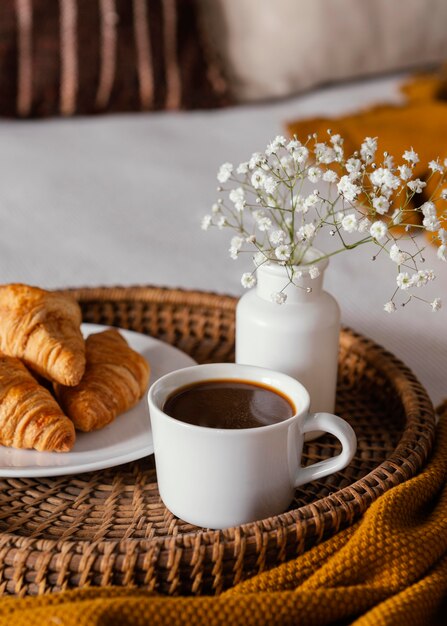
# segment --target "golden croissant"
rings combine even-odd
[[[78,303],[69,296],[64,295],[21,284],[0,285],[0,348],[5,354],[20,358],[28,367],[47,379],[66,385],[76,385],[82,378],[85,368],[85,343],[80,330],[81,312]]]
[[[7,356],[0,353],[0,444],[17,448],[33,448],[40,451],[48,451],[67,452],[73,447],[75,440],[75,432],[73,424],[69,418],[64,415],[56,401],[48,391],[40,386],[23,364],[16,358]]]
[[[56,396],[65,412],[73,421],[76,428],[86,432],[102,428],[114,420],[117,415],[126,411],[137,403],[143,395],[148,383],[150,368],[145,359],[129,347],[126,341],[117,330],[110,329],[90,336],[86,339],[86,354],[87,362],[84,376],[79,384],[73,387],[54,385]]]

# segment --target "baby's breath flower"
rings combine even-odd
[[[227,220],[225,216],[220,216],[217,221],[216,224],[219,229],[223,229],[228,224]]]
[[[360,221],[358,225],[358,232],[362,233],[369,232],[371,226],[371,222],[368,218],[364,217]]]
[[[313,192],[307,196],[308,197],[304,199],[302,211],[306,212],[320,201],[320,199],[317,193]]]
[[[421,205],[420,209],[424,216],[425,217],[436,217],[436,208],[433,202],[429,201],[427,201]]]
[[[230,247],[229,250],[230,258],[233,260],[237,260],[238,258],[238,251],[236,248]]]
[[[332,170],[329,169],[324,172],[322,177],[324,181],[329,183],[333,183],[337,182],[338,178],[338,176],[336,172]]]
[[[284,136],[279,135],[277,136],[276,136],[274,140],[268,144],[266,151],[265,151],[267,156],[269,156],[277,152],[281,147],[285,147],[287,141]]]
[[[283,136],[281,135],[277,135],[274,141],[278,147],[285,147],[287,143],[287,139]]]
[[[413,180],[412,180],[407,183],[408,188],[415,193],[421,193],[424,188],[426,187],[426,183],[422,181],[418,178],[417,178]]]
[[[435,160],[431,160],[428,165],[429,169],[433,172],[436,172],[443,173],[443,168],[439,162],[440,161]]]
[[[362,163],[359,159],[355,158],[350,158],[345,162],[345,167],[346,171],[350,174],[354,174],[359,175],[361,170]]]
[[[436,312],[441,309],[442,305],[442,302],[440,298],[435,298],[430,304],[431,307],[433,312]]]
[[[400,184],[399,178],[394,175],[389,169],[385,168],[377,168],[370,176],[371,183],[377,187],[382,187],[386,189],[395,190]]]
[[[315,234],[316,229],[314,224],[312,223],[308,223],[299,228],[296,234],[299,240],[301,241],[312,240]]]
[[[384,162],[383,162],[386,167],[390,169],[394,168],[394,160],[393,156],[389,155],[386,153],[384,153]]]
[[[248,163],[249,163],[249,169],[252,170],[258,167],[262,164],[263,157],[260,152],[257,152],[253,153]]]
[[[286,234],[284,231],[280,230],[274,230],[270,235],[270,242],[274,245],[278,245],[284,242],[286,238]]]
[[[229,199],[234,203],[235,207],[239,212],[243,211],[245,204],[245,193],[242,187],[238,187],[238,188],[231,190],[229,194]]]
[[[292,157],[291,157],[287,154],[288,155],[284,155],[280,158],[280,162],[283,169],[287,175],[288,176],[292,176],[294,173],[294,163]]]
[[[423,220],[423,225],[426,230],[430,232],[434,232],[438,230],[440,228],[440,224],[439,220],[435,217],[425,217]]]
[[[362,159],[365,163],[370,163],[374,160],[375,154],[377,150],[377,138],[366,137],[364,141],[361,145],[360,151],[360,155]]]
[[[247,272],[242,275],[241,279],[241,283],[244,288],[249,288],[253,287],[256,283],[256,280],[255,276],[251,273]]]
[[[245,239],[239,236],[235,236],[231,239],[230,246],[238,251],[239,251],[242,247],[243,246]]]
[[[398,170],[400,174],[400,178],[404,181],[405,181],[409,180],[412,176],[412,169],[408,166],[404,164],[405,165],[398,166]]]
[[[264,232],[270,229],[272,225],[272,222],[270,218],[266,216],[261,216],[263,217],[258,218],[257,223],[259,230]]]
[[[389,301],[384,304],[384,310],[388,313],[392,313],[396,311],[396,307],[394,303],[395,302]]]
[[[281,305],[285,303],[287,299],[287,295],[283,292],[275,292],[271,294],[271,301],[276,304]]]
[[[398,244],[393,244],[390,249],[389,254],[391,260],[399,265],[403,264],[408,258],[409,257],[408,253],[401,251],[397,245]]]
[[[217,177],[217,178],[220,183],[224,183],[228,181],[230,178],[233,171],[233,166],[231,163],[227,162],[222,165],[221,166],[218,172]]]
[[[291,251],[290,246],[284,244],[280,244],[275,250],[275,255],[278,260],[285,261],[289,259],[291,254]]]
[[[314,151],[317,163],[329,164],[336,160],[336,154],[333,148],[324,143],[316,143]]]
[[[387,226],[384,222],[379,220],[379,221],[374,222],[370,228],[370,233],[373,238],[379,241],[382,241],[386,236],[388,231]]]
[[[351,233],[355,232],[358,228],[358,224],[356,215],[352,213],[347,215],[342,219],[341,224],[342,227],[346,232]]]
[[[309,156],[309,150],[304,146],[300,146],[298,147],[292,151],[292,156],[295,162],[299,164],[304,164],[307,160]]]
[[[424,287],[427,283],[429,279],[428,275],[425,271],[421,270],[414,274],[411,278],[411,285],[420,288],[420,287]]]
[[[386,214],[389,209],[390,205],[390,204],[386,197],[380,196],[373,198],[373,206],[378,214]]]
[[[201,224],[201,229],[205,231],[207,231],[211,225],[212,223],[212,216],[210,215],[206,215],[202,217]]]
[[[342,162],[344,157],[344,151],[342,147],[342,146],[335,144],[334,147],[335,156],[335,160],[338,162]]]
[[[321,179],[322,175],[322,170],[318,167],[310,167],[308,170],[308,178],[310,182],[315,183],[319,181]]]
[[[330,140],[334,147],[340,147],[343,145],[344,141],[340,134],[336,133],[331,135]]]
[[[252,174],[251,181],[251,183],[254,189],[258,189],[262,187],[263,184],[265,179],[265,175],[263,171],[259,169]]]
[[[412,285],[412,279],[409,274],[410,273],[405,272],[401,272],[397,275],[396,280],[397,286],[402,290],[406,290],[410,288]]]
[[[419,157],[417,153],[411,148],[410,150],[406,150],[402,156],[403,159],[410,163],[415,164],[419,162]]]
[[[360,192],[360,187],[353,183],[351,181],[348,176],[344,175],[340,180],[337,186],[339,193],[349,201],[352,202],[356,199]]]
[[[386,312],[395,312],[397,304],[396,294],[426,286],[435,276],[433,270],[421,270],[419,264],[424,262],[421,246],[413,235],[419,229],[432,234],[432,239],[438,244],[437,255],[440,261],[447,261],[447,232],[441,225],[444,214],[438,205],[441,200],[447,201],[447,160],[432,159],[425,168],[438,175],[437,186],[421,207],[413,208],[413,194],[422,192],[427,183],[413,178],[415,164],[420,160],[413,148],[404,152],[402,164],[396,166],[392,155],[386,152],[379,158],[377,150],[377,138],[366,137],[358,152],[344,156],[342,137],[328,131],[327,143],[319,141],[316,133],[309,135],[305,145],[296,137],[288,141],[280,134],[270,142],[264,152],[256,152],[234,169],[229,161],[220,166],[217,176],[219,197],[209,213],[201,219],[201,227],[206,231],[212,226],[232,228],[236,236],[231,239],[229,249],[230,257],[237,260],[246,244],[253,249],[254,271],[243,275],[241,282],[247,287],[255,285],[256,270],[262,265],[272,263],[286,267],[289,280],[298,281],[300,276],[315,278],[320,273],[317,265],[304,267],[307,252],[320,232],[327,228],[331,237],[332,248],[321,258],[366,244],[375,245],[398,266],[397,291],[383,307]],[[409,238],[394,237],[397,223],[411,233]],[[306,187],[307,181],[314,183],[321,181],[327,183],[311,193]],[[285,300],[283,288],[272,298],[279,303]],[[417,210],[424,222],[412,219]],[[344,241],[344,233],[350,233],[350,245]],[[303,266],[296,270],[297,259],[303,259]],[[408,301],[418,297],[410,291]],[[399,272],[402,267],[410,271]]]
[[[272,195],[275,191],[278,183],[277,182],[273,177],[269,176],[268,176],[266,177],[265,177],[262,183],[263,187],[267,194]]]
[[[296,139],[292,139],[287,145],[286,148],[289,152],[293,152],[295,151],[302,146],[301,142]]]
[[[239,164],[236,170],[237,173],[240,174],[246,174],[249,170],[249,163],[247,162],[243,162]]]

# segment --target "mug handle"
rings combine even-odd
[[[341,453],[332,458],[323,460],[306,467],[300,467],[295,481],[295,487],[296,487],[316,479],[321,478],[344,468],[349,464],[355,453],[357,445],[357,440],[353,429],[346,421],[339,417],[328,413],[316,413],[307,415],[304,423],[303,434],[309,432],[318,430],[330,433],[339,439],[342,445],[342,449]]]

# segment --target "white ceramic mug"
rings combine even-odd
[[[211,364],[194,366],[172,372],[157,380],[150,389],[148,396],[159,490],[161,497],[168,509],[181,519],[198,526],[219,529],[259,520],[285,511],[293,499],[295,488],[314,479],[321,478],[346,467],[353,457],[356,449],[356,437],[350,425],[340,417],[327,413],[309,414],[310,397],[304,386],[288,375],[258,367],[235,364]],[[217,379],[234,379],[263,384],[277,390],[289,398],[297,410],[293,416],[280,422],[260,427],[245,429],[219,429],[193,425],[168,416],[163,410],[166,401],[171,394],[180,388],[194,383]],[[302,447],[305,433],[317,430],[328,432],[336,436],[343,446],[339,455],[305,467],[301,466]]]

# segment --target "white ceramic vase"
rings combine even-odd
[[[294,284],[289,284],[284,291],[287,296],[286,302],[281,306],[271,301],[272,294],[281,291],[289,280],[286,268],[274,263],[260,266],[257,271],[257,286],[241,297],[236,309],[236,362],[264,367],[286,373],[299,381],[309,390],[312,412],[334,412],[336,387],[340,323],[340,309],[335,299],[322,289],[324,272],[328,264],[327,258],[315,264],[321,274],[313,280],[309,274],[309,266],[296,267],[303,272],[301,278],[294,278]],[[322,256],[321,252],[313,248],[306,253],[306,261],[311,263]]]

